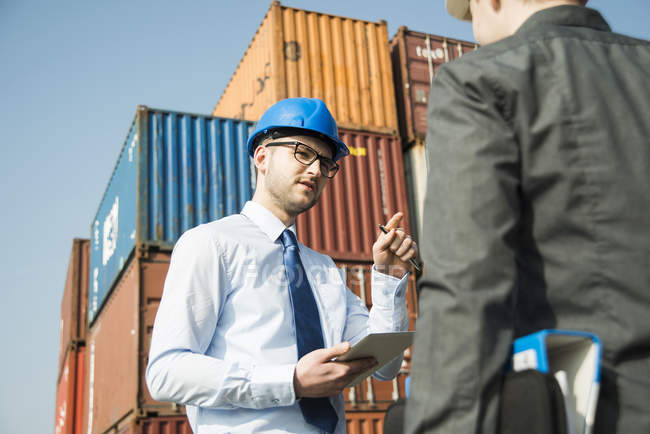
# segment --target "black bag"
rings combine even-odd
[[[516,372],[510,372],[506,374],[500,397],[499,424],[499,434],[567,434],[567,418],[563,394],[557,381],[552,374],[546,374],[533,369]]]

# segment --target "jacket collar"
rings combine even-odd
[[[516,33],[521,35],[529,33],[539,27],[553,25],[583,27],[587,27],[602,31],[611,31],[610,27],[598,11],[581,6],[566,5],[562,5],[541,10],[530,17],[520,26]]]

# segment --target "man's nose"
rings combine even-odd
[[[307,166],[307,170],[310,174],[311,173],[319,175],[322,175],[320,159],[316,158],[312,163]]]

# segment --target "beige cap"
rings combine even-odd
[[[446,8],[450,15],[460,20],[468,21],[472,21],[469,4],[469,0],[446,0]]]

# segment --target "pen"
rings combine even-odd
[[[414,267],[417,272],[421,272],[421,270],[414,258],[411,258],[409,261],[412,266]],[[381,224],[378,225],[378,226],[383,233],[386,234],[389,232],[385,226]]]

